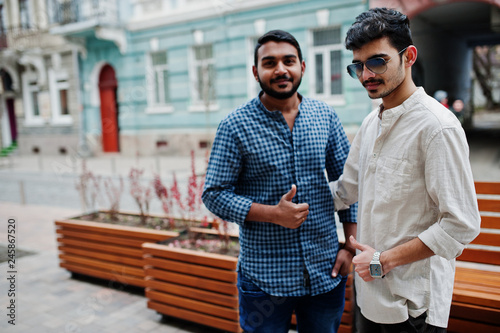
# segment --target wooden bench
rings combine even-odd
[[[475,184],[481,218],[481,233],[463,252],[457,259],[457,264],[452,304],[448,328],[448,332],[458,333],[479,332],[483,333],[494,332],[500,332],[500,182],[476,182]]]

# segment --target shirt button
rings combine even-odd
[[[375,154],[374,152],[373,157],[376,157],[376,153]]]

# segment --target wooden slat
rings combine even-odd
[[[219,292],[228,295],[237,295],[238,291],[236,285],[234,284],[208,279],[204,279],[200,277],[195,277],[183,274],[169,272],[148,267],[145,267],[145,276],[153,278],[159,280],[191,287],[194,287],[210,291]]]
[[[487,307],[500,309],[500,297],[497,295],[493,295],[480,292],[465,290],[458,289],[454,289],[453,298],[452,297],[453,302],[467,303],[470,304]]]
[[[479,211],[484,212],[500,212],[500,200],[478,198],[478,205]]]
[[[94,233],[97,229],[101,233],[105,234],[118,235],[134,238],[143,238],[150,239],[150,241],[159,241],[179,236],[178,232],[167,231],[163,230],[149,229],[142,227],[120,226],[98,222],[88,221],[66,220],[57,220],[55,222],[56,226],[66,227],[74,229],[86,230]]]
[[[100,270],[93,269],[88,267],[72,264],[64,263],[60,263],[60,267],[64,268],[72,272],[95,277],[111,281],[115,281],[126,285],[130,285],[143,288],[145,287],[145,283],[143,278],[139,278],[134,276],[129,276],[122,274],[107,272]]]
[[[59,246],[58,248],[61,253],[71,254],[91,258],[99,259],[111,262],[123,264],[142,268],[144,264],[142,259],[127,257],[128,256],[109,254],[101,252],[92,251],[88,249],[83,249],[65,246]]]
[[[219,293],[211,292],[202,290],[198,288],[187,287],[171,283],[169,283],[152,279],[146,279],[146,287],[153,290],[161,292],[165,292],[189,298],[199,300],[204,300],[211,303],[234,308],[238,308],[238,295],[232,296],[224,295]]]
[[[69,237],[73,239],[78,239],[98,242],[118,245],[122,245],[130,247],[140,248],[142,244],[150,240],[144,240],[132,238],[124,237],[116,237],[108,235],[104,235],[93,233],[89,233],[81,230],[77,231],[73,231],[68,229],[57,229],[56,233],[63,235],[63,237]]]
[[[463,252],[457,259],[463,261],[480,263],[496,265],[500,265],[500,252],[486,250],[465,248]]]
[[[227,320],[222,318],[211,316],[196,312],[187,310],[172,306],[152,301],[148,301],[148,308],[155,310],[160,313],[193,322],[227,331],[237,333],[241,333],[242,331],[239,325],[239,322]]]
[[[449,333],[498,333],[499,328],[496,325],[492,325],[470,321],[454,318],[450,318],[449,321],[447,331]]]
[[[482,215],[481,218],[481,228],[496,229],[500,229],[500,216],[490,216]]]
[[[496,325],[500,327],[500,309],[487,308],[475,305],[457,302],[453,302],[451,307],[450,314],[450,318],[461,318],[473,321]]]
[[[481,194],[485,194],[500,195],[500,182],[475,182],[475,185],[476,193]]]
[[[136,276],[140,278],[144,278],[144,272],[142,268],[138,268],[125,265],[116,264],[100,260],[93,259],[72,255],[64,254],[60,254],[59,257],[62,261],[71,264],[75,264],[80,265],[111,272],[115,272],[119,274],[124,274],[134,276]]]
[[[196,264],[202,264],[208,266],[223,268],[235,271],[237,266],[237,258],[229,256],[190,250],[177,248],[172,248],[160,244],[146,243],[141,246],[145,255],[155,256],[175,260],[188,262]]]
[[[235,321],[237,322],[239,319],[239,313],[237,308],[229,308],[200,301],[182,297],[177,296],[170,294],[155,291],[150,289],[146,289],[146,297],[151,300],[164,304],[202,313],[205,314]]]
[[[471,243],[471,244],[475,244],[493,246],[499,246],[500,244],[500,234],[493,233],[481,232]]]
[[[222,281],[236,283],[237,281],[237,274],[235,271],[231,271],[209,267],[201,265],[197,265],[178,261],[174,260],[162,259],[151,257],[144,256],[144,265],[150,265],[158,269],[162,269],[170,271],[208,278]]]
[[[76,247],[78,248],[89,249],[96,251],[101,251],[106,253],[119,254],[132,257],[138,258],[142,258],[142,250],[140,249],[128,248],[128,247],[103,244],[93,242],[89,242],[68,238],[70,237],[61,237],[56,239],[58,242],[67,246]]]

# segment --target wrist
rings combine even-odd
[[[387,252],[389,251],[382,251],[380,257],[380,262],[382,266],[385,275],[386,274],[394,268],[392,266],[391,268],[390,259],[390,253]]]
[[[341,246],[342,251],[343,250],[344,250],[348,251],[352,256],[355,256],[356,254],[356,250],[352,245],[351,247],[350,243],[346,243]]]

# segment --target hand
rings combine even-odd
[[[276,218],[273,222],[287,228],[294,229],[298,228],[306,219],[309,213],[309,205],[306,203],[296,204],[291,201],[295,195],[297,191],[296,185],[292,185],[291,190],[287,193],[283,195],[279,203],[275,207],[277,211]]]
[[[353,256],[353,254],[349,251],[345,249],[340,249],[337,255],[336,261],[334,267],[332,271],[332,277],[336,278],[339,273],[342,276],[347,276],[351,271],[351,267]]]
[[[355,265],[355,270],[362,279],[367,282],[374,280],[370,274],[369,266],[375,252],[375,249],[371,248],[370,246],[359,243],[353,236],[350,236],[350,241],[353,247],[363,252],[361,252],[352,259],[352,263]]]

